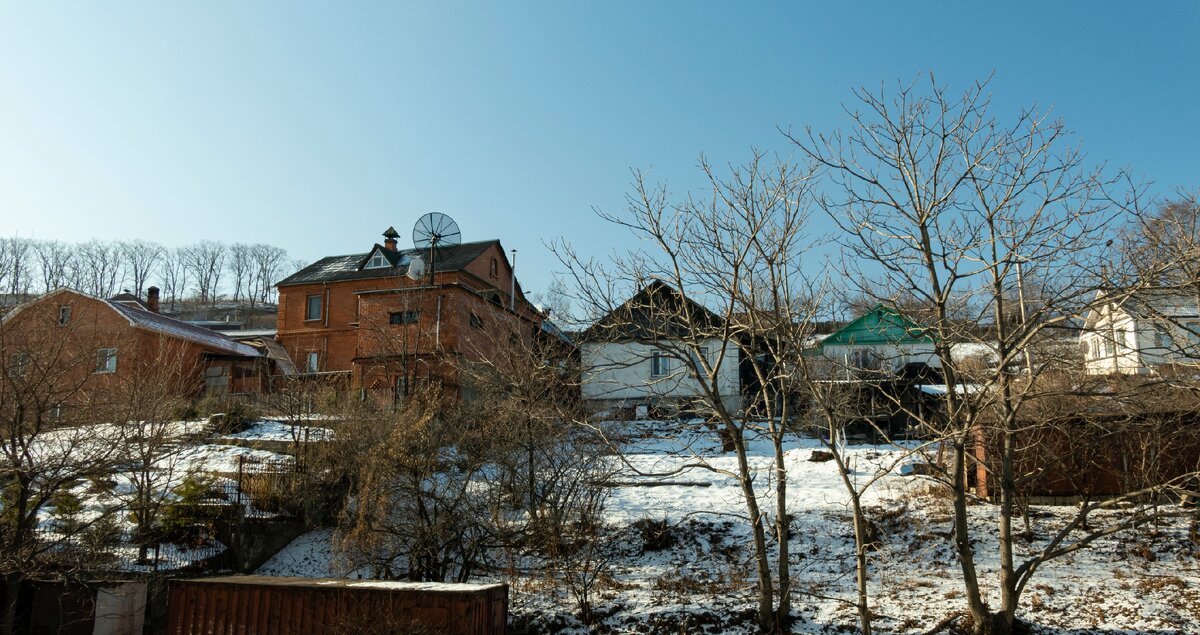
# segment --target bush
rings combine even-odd
[[[677,540],[673,532],[673,528],[666,519],[658,520],[646,518],[633,522],[633,527],[638,530],[642,541],[642,552],[656,552],[665,550],[675,545]]]
[[[253,407],[243,403],[236,403],[227,408],[224,413],[215,414],[210,417],[210,421],[213,425],[215,433],[226,435],[235,434],[248,430],[251,425],[260,420],[260,413]]]
[[[226,511],[225,496],[216,486],[216,479],[208,475],[191,474],[185,480],[171,491],[179,497],[174,503],[164,506],[159,518],[160,532],[164,540],[184,546],[198,547],[206,544],[215,534],[217,524]]]

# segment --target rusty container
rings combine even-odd
[[[509,588],[504,584],[445,584],[366,580],[295,578],[250,575],[170,581],[168,600],[168,634],[173,635],[384,635],[392,633],[418,635],[502,635],[506,633]]]

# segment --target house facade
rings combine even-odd
[[[465,361],[483,361],[500,346],[518,342],[528,343],[541,328],[542,314],[525,299],[500,242],[495,240],[443,246],[432,249],[400,249],[394,229],[387,229],[384,244],[375,244],[368,252],[322,258],[277,284],[279,296],[276,337],[301,373],[339,376],[378,400],[404,398],[420,383],[433,381],[461,392],[460,364]]]
[[[44,390],[46,399],[65,406],[100,405],[118,399],[135,386],[154,384],[157,389],[184,398],[219,397],[262,392],[271,367],[268,360],[255,348],[234,341],[224,335],[159,314],[157,289],[151,286],[148,301],[122,297],[106,300],[63,287],[21,305],[6,314],[0,324],[0,348],[3,352],[7,380],[13,390]]]
[[[1095,306],[1087,315],[1080,340],[1084,353],[1084,367],[1087,374],[1146,374],[1174,367],[1200,366],[1200,303],[1195,289],[1178,287],[1155,287],[1127,294],[1098,291]]]
[[[936,353],[934,340],[924,328],[892,307],[879,304],[844,327],[822,339],[816,347],[820,354],[831,363],[833,375],[849,376],[865,372],[895,375],[914,368],[941,369],[941,362]]]
[[[679,317],[682,311],[691,312],[691,323],[704,331],[717,330],[719,318],[665,283],[656,280],[597,322],[584,333],[579,344],[581,365],[582,397],[592,410],[620,409],[645,417],[656,411],[672,412],[679,410],[703,411],[709,402],[707,386],[714,386],[725,409],[734,414],[742,408],[739,374],[740,350],[736,342],[698,332],[690,332]]]

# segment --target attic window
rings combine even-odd
[[[71,308],[69,305],[59,306],[58,317],[58,322],[59,326],[64,326],[69,323],[71,315]]]
[[[490,261],[490,266],[489,273],[490,277],[494,278],[498,277],[498,263],[497,259],[493,257]]]
[[[391,265],[381,252],[376,250],[366,265],[364,269],[371,269],[384,268]]]

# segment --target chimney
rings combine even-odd
[[[154,286],[150,286],[147,291],[147,305],[150,312],[156,313],[160,313],[160,291],[158,287]]]
[[[383,234],[385,238],[384,246],[391,251],[397,251],[397,239],[399,235],[393,227],[390,226]]]

